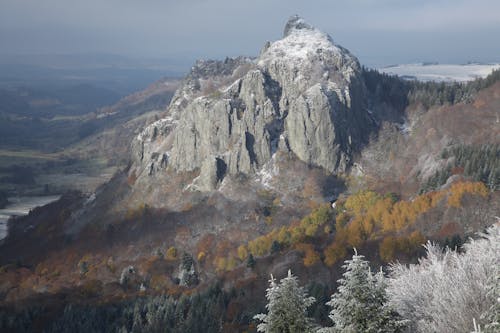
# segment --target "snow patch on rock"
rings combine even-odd
[[[318,53],[327,52],[333,53],[339,56],[344,56],[345,51],[333,43],[333,41],[329,35],[305,23],[303,19],[298,20],[305,25],[298,25],[305,27],[300,29],[293,27],[285,31],[285,37],[268,45],[258,60],[258,65],[263,66],[267,63],[273,62],[277,60],[282,61],[288,61],[299,64]]]

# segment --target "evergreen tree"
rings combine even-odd
[[[251,268],[255,268],[254,267],[256,263],[254,258],[252,254],[250,253],[247,258],[247,267]]]
[[[278,241],[274,240],[272,243],[271,248],[271,253],[276,253],[280,251],[281,249],[281,245]]]
[[[447,161],[448,165],[443,169],[436,171],[434,175],[430,176],[421,187],[421,193],[437,189],[446,182],[451,175],[453,169],[463,169],[463,175],[470,178],[475,181],[480,181],[486,184],[493,191],[497,189],[500,185],[500,145],[496,144],[487,144],[483,145],[460,145],[444,149],[441,154],[441,158],[447,160],[453,157],[452,161]]]
[[[330,318],[334,323],[334,330],[342,332],[363,332],[367,333],[376,332],[403,332],[406,322],[400,319],[398,314],[394,311],[386,304],[387,300],[385,279],[382,272],[374,275],[371,271],[367,262],[362,255],[358,255],[356,251],[351,260],[345,261],[343,278],[338,281],[339,285],[337,293],[332,295],[331,300],[327,305],[331,306]]]
[[[180,285],[185,286],[192,286],[197,285],[199,281],[197,272],[196,272],[194,260],[190,254],[184,253],[180,264],[179,271],[179,281]]]
[[[310,320],[307,316],[307,308],[315,302],[314,297],[309,297],[303,287],[299,286],[297,278],[291,274],[289,269],[288,276],[283,278],[278,285],[271,274],[270,286],[267,290],[266,297],[268,301],[266,307],[268,314],[257,314],[254,318],[261,321],[257,328],[258,332],[273,333],[301,333],[312,332],[312,326]]]

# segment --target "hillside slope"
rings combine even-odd
[[[142,130],[133,127],[147,119],[131,120],[117,136],[131,139],[130,165],[90,195],[71,193],[47,207],[37,209],[27,217],[13,221],[11,233],[1,246],[0,257],[0,304],[7,309],[31,304],[105,303],[106,310],[127,300],[142,300],[142,296],[167,294],[186,302],[186,296],[201,292],[226,291],[216,310],[224,312],[224,331],[255,330],[250,319],[259,309],[270,272],[281,277],[290,268],[322,298],[336,286],[342,260],[356,247],[376,265],[392,261],[413,262],[422,252],[421,244],[428,239],[459,246],[465,237],[492,224],[500,212],[500,193],[497,186],[499,132],[500,86],[497,73],[468,85],[419,84],[363,69],[353,55],[297,16],[287,22],[283,38],[266,45],[257,58],[228,58],[223,61],[198,61],[180,85],[167,110]],[[122,160],[125,147],[110,153],[111,141],[104,135],[91,138],[81,152],[91,149]],[[466,156],[474,156],[474,167],[463,165]],[[427,182],[444,169],[445,173],[428,187]],[[317,316],[325,320],[325,309],[317,308]],[[105,111],[113,116],[122,106]],[[483,183],[485,173],[492,182]],[[485,172],[475,174],[473,167]],[[102,139],[102,147],[94,148]]]

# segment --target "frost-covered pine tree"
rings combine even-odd
[[[390,302],[401,315],[411,321],[411,332],[469,333],[474,329],[473,325],[475,321],[482,332],[499,332],[500,262],[500,225],[490,227],[487,234],[482,234],[479,240],[470,240],[464,247],[465,253],[459,253],[448,249],[444,251],[438,246],[430,243],[426,244],[427,256],[419,260],[418,264],[408,266],[397,264],[392,266],[387,288]]]
[[[386,287],[385,278],[382,272],[376,274],[372,274],[368,263],[362,255],[358,255],[356,251],[351,260],[346,260],[344,266],[345,272],[342,279],[338,280],[339,284],[337,293],[333,294],[330,301],[326,304],[332,308],[329,318],[334,322],[334,327],[329,331],[338,332],[362,332],[366,333],[379,332],[402,332],[405,326],[406,322],[400,319],[399,315],[387,305]]]
[[[268,301],[266,307],[268,314],[257,314],[254,318],[261,321],[257,328],[258,332],[271,333],[303,333],[312,332],[311,320],[307,316],[307,308],[315,302],[314,297],[309,297],[303,287],[299,286],[298,279],[288,270],[288,276],[283,278],[278,285],[271,274],[270,285],[267,290],[266,297]]]

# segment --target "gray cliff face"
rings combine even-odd
[[[193,184],[198,190],[213,190],[226,174],[250,174],[259,170],[279,150],[292,152],[302,161],[324,168],[330,172],[346,171],[353,152],[365,141],[373,125],[363,103],[364,86],[360,79],[360,67],[357,59],[346,50],[334,44],[329,36],[317,30],[298,17],[292,17],[286,25],[283,39],[266,45],[257,59],[239,58],[222,61],[201,61],[197,62],[174,97],[169,107],[169,116],[150,125],[133,141],[134,161],[133,170],[141,176],[154,174],[163,168],[170,167],[178,171],[200,170],[200,175]]]

